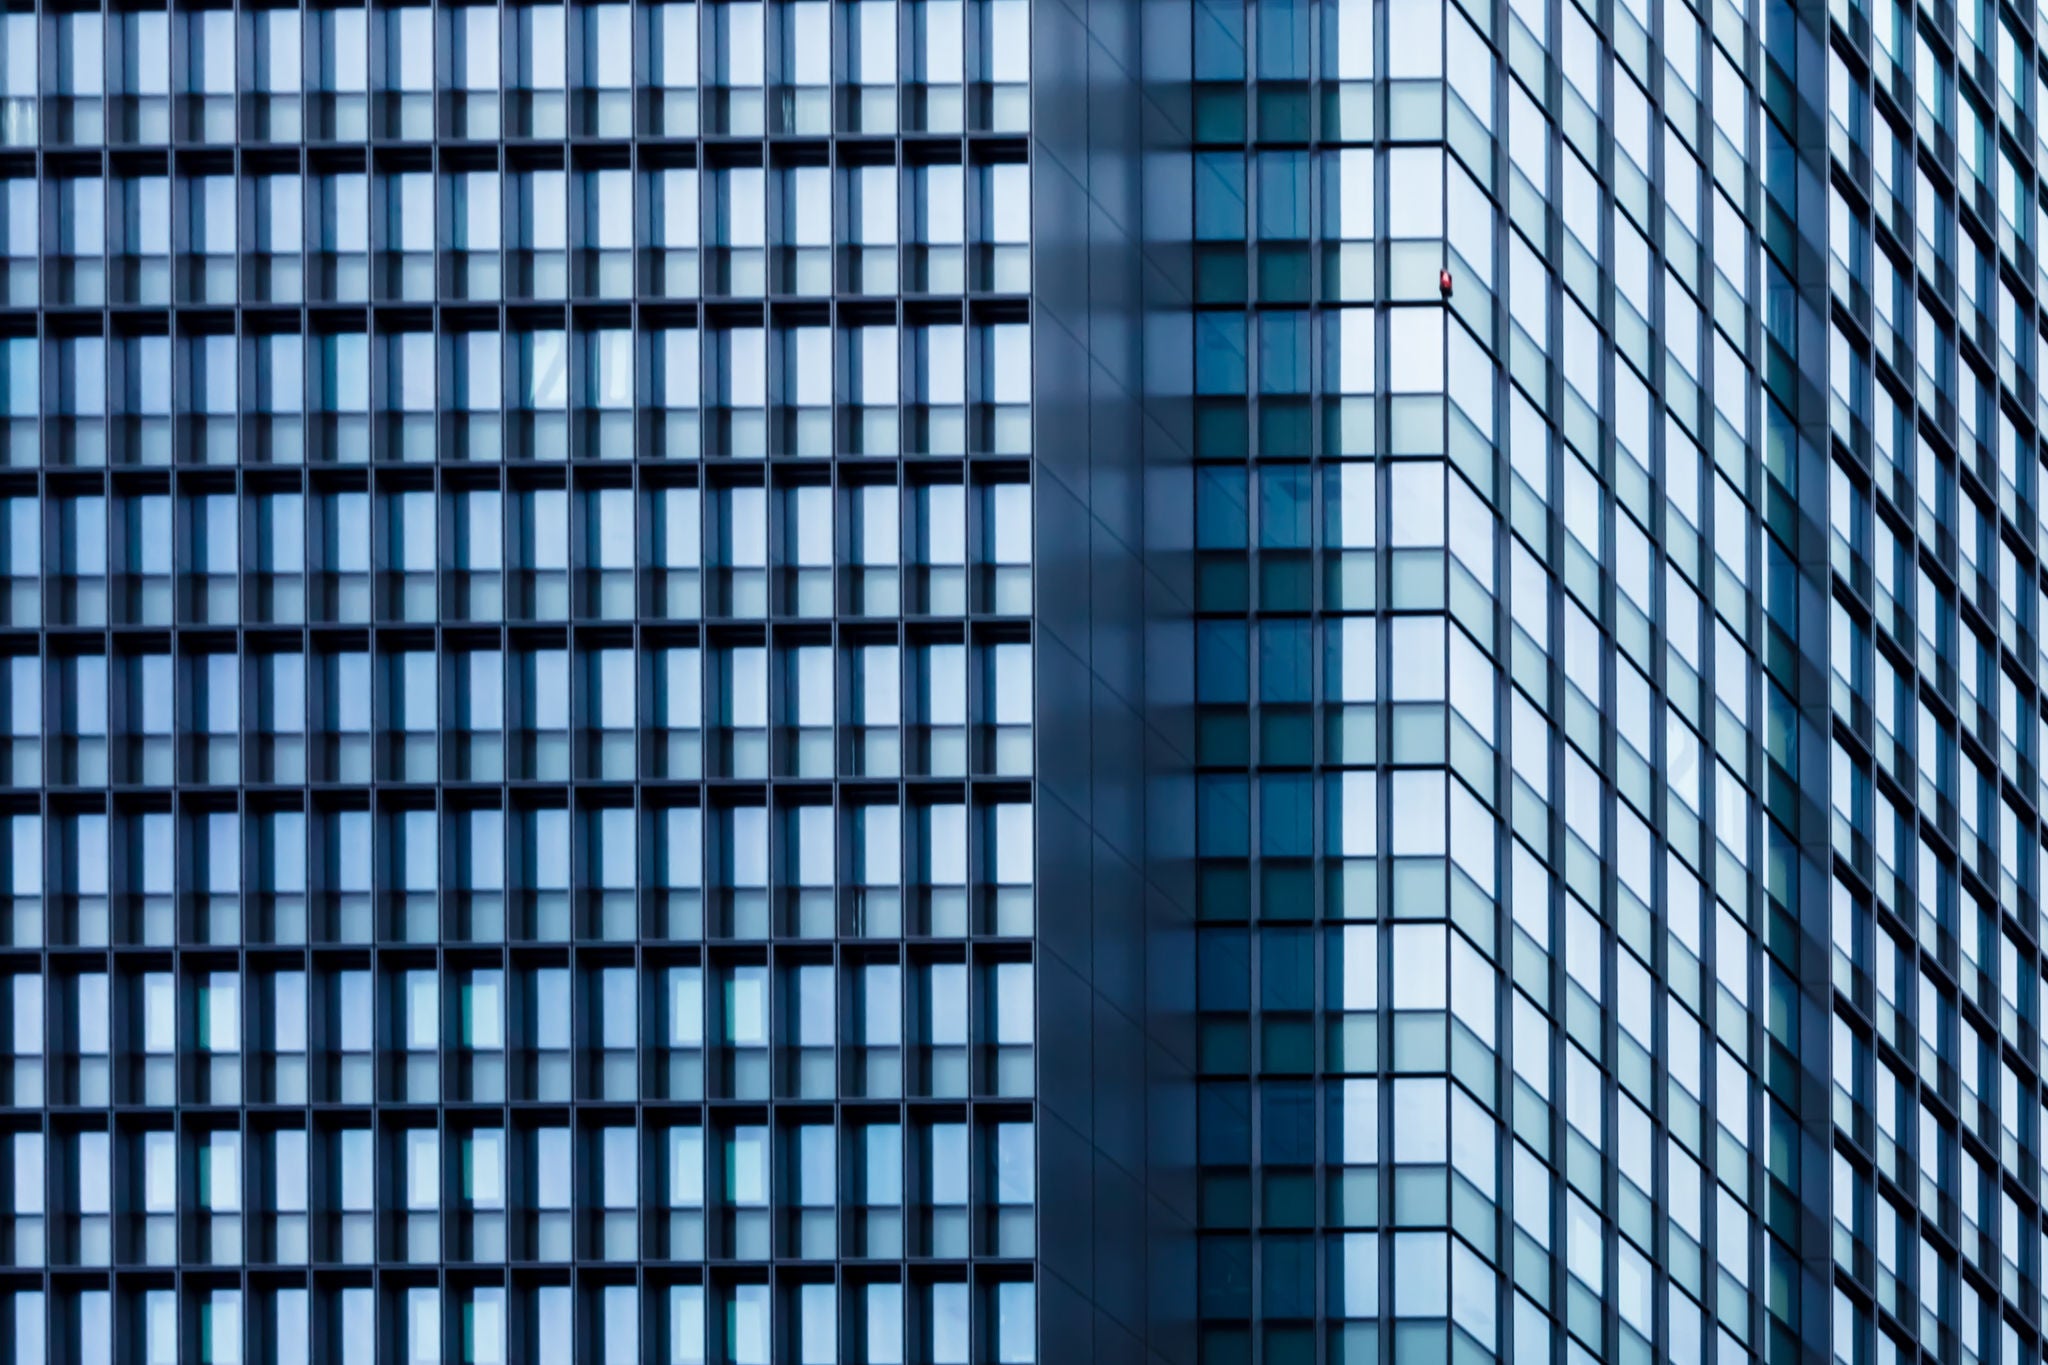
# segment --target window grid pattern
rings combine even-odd
[[[0,1130],[0,1338],[21,1362],[443,1361],[1032,1362],[1037,1342],[1028,13],[1023,0],[675,3],[0,13],[0,671],[7,697]]]
[[[2038,187],[2042,15],[2032,7],[1964,5],[1931,13],[1888,4],[1827,9],[1828,274],[1830,811],[1832,1318],[1835,1359],[1855,1363],[1937,1357],[2006,1362],[2040,1355],[2043,1304],[2041,1056],[2037,1052],[2041,975],[2041,621],[2040,288],[2042,210]]]
[[[1779,270],[1753,226],[1784,209],[1764,165],[1787,141],[1756,93],[1791,69],[1792,13],[1730,4],[1255,3],[1197,4],[1192,39],[1198,863],[1198,1198],[1201,1359],[1219,1361],[1806,1359],[1797,1227],[1766,1211],[1824,1199],[1789,1161],[1800,1114],[1788,1056],[1797,954],[1769,926],[1799,911],[1794,817],[1762,799],[1797,764],[1764,741],[1797,710],[1799,622],[1763,591],[1790,554],[1762,510],[1799,492],[1789,395],[1766,391],[1763,274]]]

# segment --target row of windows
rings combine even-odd
[[[360,332],[159,335],[0,337],[0,459],[19,466],[37,461],[35,418],[45,415],[46,461],[71,466],[159,465],[171,462],[356,463],[375,457],[416,462],[554,458],[694,457],[698,455],[962,453],[1029,449],[1029,324],[937,322],[901,327],[885,319],[853,325],[678,327],[633,331],[627,328]],[[644,437],[634,444],[635,408]],[[238,449],[238,425],[252,439]],[[850,409],[834,422],[834,402]]]
[[[728,777],[1026,776],[1033,769],[1031,653],[1026,643],[870,644],[836,650],[829,644],[676,646],[637,653],[628,646],[577,650],[541,645],[507,651],[484,642],[440,656],[427,647],[302,653],[72,654],[44,665],[33,655],[0,660],[9,721],[1,741],[10,780],[25,785],[285,783],[473,781]]]
[[[750,486],[701,489],[686,486],[542,488],[455,483],[438,493],[410,474],[384,473],[370,489],[216,491],[207,481],[113,497],[56,485],[35,497],[0,490],[0,621],[8,625],[339,624],[631,619],[637,615],[665,619],[855,616],[1025,614],[1031,603],[1030,491],[1024,483],[947,483]]]
[[[707,1285],[697,1278],[650,1276],[645,1284],[587,1272],[573,1284],[545,1271],[506,1283],[482,1273],[445,1288],[390,1278],[374,1288],[346,1275],[329,1282],[248,1289],[206,1286],[197,1275],[184,1291],[150,1284],[5,1292],[1,1308],[12,1358],[22,1365],[375,1365],[379,1360],[414,1365],[503,1365],[520,1360],[591,1360],[606,1365],[841,1365],[1032,1365],[1036,1360],[1036,1287],[1027,1279],[987,1277],[970,1282],[941,1273],[904,1282],[886,1268],[840,1284],[793,1274],[772,1283],[743,1273]]]
[[[4,1214],[12,1266],[203,1265],[398,1262],[763,1259],[1027,1257],[1033,1248],[1034,1154],[1030,1122],[1004,1119],[851,1122],[840,1132],[829,1122],[650,1125],[644,1135],[630,1123],[588,1117],[576,1128],[546,1121],[508,1129],[496,1126],[328,1125],[310,1132],[298,1127],[77,1130],[58,1134],[14,1133],[3,1142],[10,1201]]]
[[[1034,1029],[1033,964],[1000,956],[971,963],[942,956],[959,949],[921,948],[908,966],[880,953],[835,966],[784,946],[772,967],[755,950],[727,962],[635,966],[597,956],[593,965],[474,966],[333,966],[255,971],[150,969],[0,977],[8,1005],[6,1101],[15,1106],[318,1104],[541,1101],[831,1100],[836,1094],[878,1100],[1031,1096]]]
[[[493,801],[451,802],[443,812],[386,799],[375,812],[352,804],[231,809],[84,811],[7,817],[4,875],[12,943],[106,944],[115,907],[120,944],[236,942],[244,890],[252,942],[339,942],[502,940],[509,926],[517,939],[633,938],[636,891],[652,938],[738,937],[864,935],[901,934],[906,910],[918,935],[1030,932],[1033,835],[1031,806],[1012,794],[982,794],[970,808],[954,789],[918,793],[908,808],[879,792],[834,809],[821,791],[768,806],[742,795],[720,805],[564,806],[540,797],[503,809]],[[1350,775],[1352,813],[1341,828],[1349,845],[1373,846],[1370,775]],[[440,907],[448,923],[437,923],[435,892],[460,893]]]
[[[1028,122],[1028,7],[1024,0],[891,0],[671,3],[369,8],[300,11],[6,15],[0,37],[11,51],[0,75],[0,146],[131,142],[402,138],[693,136],[699,131],[758,135],[769,123],[765,86],[775,86],[773,132],[959,131],[964,125],[1020,132]]]
[[[1468,464],[1455,477],[1445,462],[1418,459],[1393,462],[1377,472],[1371,465],[1325,462],[1318,468],[1264,460],[1253,469],[1204,463],[1196,471],[1196,548],[1200,551],[1242,550],[1256,543],[1264,563],[1285,559],[1266,552],[1308,549],[1314,542],[1329,550],[1367,549],[1379,542],[1377,484],[1388,484],[1386,543],[1397,551],[1448,546],[1481,585],[1492,591],[1498,551],[1493,540],[1494,510],[1473,485]],[[1613,568],[1623,592],[1643,611],[1653,610],[1658,559],[1692,577],[1704,577],[1671,544],[1687,532],[1697,538],[1709,495],[1722,513],[1715,518],[1714,555],[1744,586],[1749,536],[1738,514],[1740,495],[1723,470],[1708,478],[1690,441],[1666,441],[1664,543],[1656,543],[1642,525],[1655,511],[1645,487],[1620,494],[1621,517],[1602,506],[1600,477],[1572,450],[1561,462],[1562,486],[1555,511],[1572,546],[1597,559],[1610,520],[1616,545]],[[1550,432],[1535,408],[1516,389],[1513,402],[1513,479],[1538,506],[1551,503]],[[1533,585],[1546,569],[1534,553],[1511,547],[1508,558],[1515,581]],[[1674,612],[1680,597],[1677,583],[1666,583]],[[1576,596],[1592,596],[1572,583]],[[1320,520],[1320,537],[1310,534]]]
[[[0,302],[37,303],[39,245],[42,300],[52,304],[205,304],[523,299],[795,295],[1020,292],[1028,281],[1029,171],[1023,163],[918,165],[901,172],[893,165],[625,169],[498,169],[453,162],[442,169],[338,170],[303,176],[289,167],[252,175],[144,172],[109,179],[93,173],[0,178]]]

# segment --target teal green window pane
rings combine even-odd
[[[1307,774],[1270,775],[1261,779],[1261,853],[1268,857],[1308,857],[1312,850],[1312,777]]]
[[[1198,549],[1242,549],[1248,544],[1247,474],[1243,468],[1204,467],[1197,472],[1196,493],[1196,544]]]
[[[1197,986],[1197,1005],[1204,1010],[1242,1010],[1250,1008],[1248,932],[1242,929],[1208,928],[1201,931],[1198,941]]]
[[[1247,628],[1244,622],[1222,621],[1203,621],[1197,627],[1197,699],[1206,703],[1241,703],[1249,700]]]
[[[1313,974],[1314,947],[1310,929],[1279,929],[1267,927],[1260,931],[1260,978],[1261,1007],[1267,1010],[1308,1010],[1314,1005]],[[1307,1098],[1303,1096],[1302,1127],[1307,1130]],[[1280,1160],[1268,1150],[1266,1160]],[[1308,1160],[1312,1155],[1312,1137],[1308,1155],[1300,1159]]]
[[[1200,777],[1198,788],[1198,841],[1203,857],[1244,857],[1249,855],[1249,796],[1247,779],[1241,776],[1213,774]]]
[[[1241,1082],[1203,1082],[1197,1094],[1198,1112],[1198,1158],[1205,1165],[1249,1163],[1251,1156],[1251,1133],[1249,1087]]]
[[[1196,154],[1194,175],[1195,193],[1195,238],[1199,241],[1244,242],[1246,222],[1246,176],[1244,155],[1236,152]]]
[[[1196,320],[1196,390],[1201,395],[1241,395],[1247,391],[1247,320],[1242,313],[1198,313]]]
[[[1268,1082],[1261,1087],[1261,1105],[1260,1158],[1268,1165],[1307,1165],[1316,1161],[1315,1112],[1313,1088],[1306,1082]]]
[[[1268,1317],[1302,1318],[1314,1315],[1316,1282],[1313,1243],[1309,1237],[1267,1237],[1262,1246],[1261,1308]]]
[[[1307,0],[1258,0],[1258,74],[1261,79],[1299,80],[1308,78],[1310,58],[1308,24],[1311,7]]]
[[[1264,312],[1259,319],[1259,389],[1262,394],[1300,394],[1308,392],[1311,364],[1309,314],[1305,311]]]
[[[1309,236],[1309,190],[1311,162],[1306,151],[1262,152],[1258,157],[1258,236],[1261,241],[1304,240]]]
[[[1302,703],[1312,699],[1312,622],[1304,620],[1265,621],[1260,628],[1260,699],[1265,702]]]
[[[1249,1315],[1251,1307],[1251,1249],[1249,1240],[1242,1237],[1207,1237],[1200,1243],[1199,1302],[1201,1315],[1206,1318],[1241,1318]]]
[[[1300,549],[1309,547],[1312,500],[1309,466],[1263,466],[1259,476],[1260,509],[1260,545],[1265,548]]]
[[[1195,6],[1193,19],[1194,35],[1194,76],[1196,80],[1242,80],[1246,72],[1245,49],[1245,12],[1241,0],[1203,0]]]

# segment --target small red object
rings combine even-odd
[[[1446,268],[1440,271],[1440,291],[1444,297],[1449,298],[1453,292],[1453,281],[1451,273]]]

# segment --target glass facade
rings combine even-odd
[[[1913,861],[1887,832],[1877,844],[1905,880],[1870,884],[1869,776],[1855,765],[1868,724],[1869,633],[1849,679],[1844,621],[1867,614],[1845,553],[1872,533],[1840,518],[1869,477],[1869,383],[1821,408],[1819,235],[1843,235],[1869,163],[1820,146],[1821,50],[1836,54],[1826,96],[1869,60],[1864,8],[1690,0],[1196,0],[1187,37],[1193,505],[1197,1353],[1202,1362],[1791,1362],[2039,1359],[2013,1261],[2003,1355],[1990,1328],[1999,1278],[1977,1249],[1994,1176],[1955,1136],[1955,944],[1954,753],[1905,797],[1900,828],[1926,831]],[[1917,1127],[1882,1094],[1880,1127],[1925,1162],[1899,1218],[1872,1235],[1869,1113],[1841,1087],[1852,1050],[1866,1071],[1870,905],[1926,882],[1897,951],[1924,969],[1900,1008],[1941,1011],[1947,1033],[1896,1031],[1900,1094],[1924,1096]],[[1954,217],[1921,238],[1920,363],[1919,487],[1954,460],[1953,341],[1934,346],[1953,298]],[[1952,538],[1919,572],[1921,736],[1994,684],[1994,647],[1961,669]],[[1834,372],[1845,386],[1870,265],[1866,231],[1856,267],[1835,259]],[[1954,144],[1922,106],[1918,222],[1935,217]],[[1825,914],[1857,941],[1837,937],[1833,1065],[1819,1037],[1831,998],[1818,947]],[[1946,13],[1919,14],[1921,71],[1945,81]],[[2011,1127],[2004,1189],[2033,1188],[2042,1164]],[[1983,1171],[1981,1198],[1954,1196],[1956,1170]],[[1836,515],[1833,563],[1819,552],[1822,508]],[[1817,818],[1830,785],[1837,799],[1832,847]],[[1876,1159],[1887,1182],[1912,1169],[1894,1153]],[[1834,718],[1818,679],[1833,646]],[[2029,1245],[2008,1194],[2008,1245]],[[2032,277],[2002,286],[2009,319]],[[1973,795],[1963,827],[1993,834]],[[1838,1132],[1818,1099],[1832,1074]],[[1987,308],[1994,251],[1977,255]],[[1834,1210],[1833,1274],[1820,1230]]]
[[[2042,887],[2044,616],[2039,429],[2048,409],[2038,373],[2043,212],[2034,177],[2042,165],[2042,13],[1969,4],[1933,16],[1890,4],[1831,7],[1827,70],[1828,530],[1830,955],[1832,1332],[1840,1361],[1908,1360],[1917,1341],[1962,1360],[2018,1360],[2041,1355],[2048,1244],[2041,1229],[2045,1141],[2037,982],[2048,931]]]
[[[1960,0],[580,0],[576,3],[151,5],[0,6],[0,1344],[32,1365],[507,1365],[1028,1365],[1041,1359],[1228,1365],[1885,1365],[2040,1362],[2048,1320],[2048,1057],[2037,1045],[2048,978],[2048,624],[2038,382],[2048,11]]]
[[[831,1362],[1035,1362],[1038,1354],[1029,50],[1025,0],[708,0],[704,3],[5,7],[0,26],[0,694],[0,1354],[26,1365]]]

